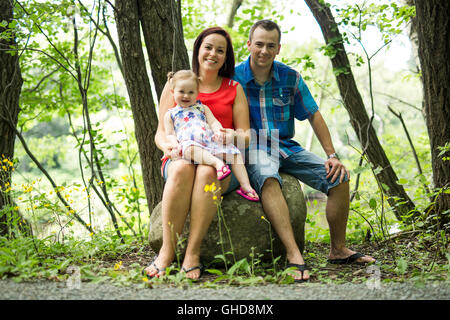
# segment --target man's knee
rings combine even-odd
[[[271,193],[280,191],[281,193],[281,188],[280,183],[278,179],[274,177],[270,177],[266,179],[265,179],[261,188],[261,192],[263,193],[267,192]]]
[[[332,196],[335,195],[339,196],[343,196],[349,193],[350,187],[348,179],[347,181],[343,181],[343,182],[338,184],[332,188],[330,188],[328,192],[328,196]],[[349,197],[345,198],[348,199],[348,198]]]

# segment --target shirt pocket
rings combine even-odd
[[[291,112],[291,102],[292,96],[290,90],[287,88],[277,88],[273,90],[273,117],[275,121],[285,121],[293,119],[293,112]]]

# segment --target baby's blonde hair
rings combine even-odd
[[[199,78],[193,71],[189,70],[180,70],[176,72],[169,72],[167,76],[169,84],[172,90],[175,88],[176,81],[179,80],[191,80],[195,81],[197,85],[197,89],[198,89],[199,83]]]

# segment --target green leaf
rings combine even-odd
[[[377,206],[377,202],[376,199],[372,198],[369,200],[369,207],[374,210],[375,210]]]
[[[397,261],[397,265],[396,272],[399,274],[404,274],[406,271],[408,265],[407,261],[403,258],[401,258]]]
[[[220,270],[214,269],[207,269],[204,271],[210,272],[208,273],[214,274],[220,276],[224,275],[223,274]]]

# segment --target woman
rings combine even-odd
[[[181,267],[187,278],[198,279],[201,275],[202,267],[200,263],[200,249],[201,243],[216,212],[216,206],[213,201],[210,193],[204,191],[205,185],[214,183],[227,193],[237,188],[239,184],[233,174],[220,181],[217,180],[217,174],[215,169],[208,165],[196,165],[182,159],[172,161],[169,157],[174,146],[166,139],[163,119],[167,110],[175,105],[167,82],[160,98],[159,115],[159,123],[155,138],[155,143],[164,153],[166,158],[161,169],[166,182],[164,189],[162,203],[163,243],[158,255],[154,261],[145,269],[145,273],[150,277],[163,275],[166,267],[170,265],[175,256],[174,245],[177,241],[176,236],[181,234],[188,214],[190,211],[190,227],[185,256]],[[234,54],[230,36],[225,30],[219,27],[213,27],[204,30],[197,38],[194,44],[192,60],[192,69],[200,77],[199,94],[197,98],[204,104],[208,106],[216,118],[221,122],[225,141],[242,142],[247,148],[250,138],[249,112],[246,98],[241,85],[231,79],[234,73]]]

